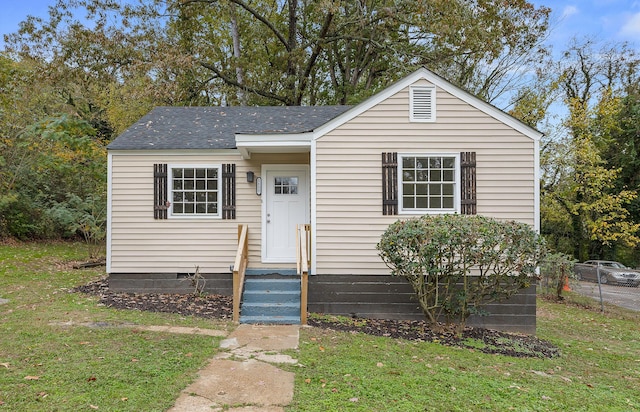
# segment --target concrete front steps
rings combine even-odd
[[[294,275],[285,275],[278,273],[252,275],[247,272],[241,306],[240,323],[249,324],[300,324],[300,298],[301,294],[299,277]]]

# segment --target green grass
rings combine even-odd
[[[216,329],[229,328],[226,323],[165,314],[115,310],[99,305],[96,297],[70,292],[70,288],[80,285],[104,275],[104,268],[74,270],[69,262],[87,259],[84,245],[65,243],[46,244],[28,243],[0,245],[0,296],[10,302],[0,306],[0,410],[23,411],[66,411],[87,410],[116,411],[162,411],[172,406],[180,391],[193,381],[197,372],[217,351],[219,338],[142,331],[134,325],[196,326]],[[96,327],[81,326],[99,323]]]
[[[597,304],[571,294],[569,302],[562,304],[539,300],[538,337],[551,341],[561,349],[561,356],[553,359],[519,358],[484,354],[476,350],[447,347],[434,343],[421,343],[349,333],[306,328],[302,330],[298,358],[302,365],[296,372],[296,390],[293,404],[287,411],[518,411],[629,411],[640,410],[640,314],[611,307],[602,315]],[[479,349],[484,343],[475,341]]]

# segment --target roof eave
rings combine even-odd
[[[302,133],[268,134],[245,134],[239,133],[235,134],[236,146],[244,159],[250,159],[253,153],[302,153],[310,151],[311,141],[313,137],[313,133],[309,132]]]

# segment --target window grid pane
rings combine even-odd
[[[455,185],[455,157],[447,156],[404,156],[402,160],[402,205],[403,209],[432,209],[436,210],[453,209],[455,201],[454,197]]]
[[[172,184],[173,192],[172,196],[173,200],[172,211],[174,215],[218,215],[218,180],[219,172],[218,168],[172,168]]]
[[[274,177],[274,193],[277,194],[294,194],[292,195],[298,194],[298,177]]]

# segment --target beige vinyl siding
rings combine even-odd
[[[111,186],[111,273],[172,273],[193,272],[198,265],[202,273],[225,273],[233,263],[237,247],[237,224],[249,224],[249,256],[250,266],[255,268],[270,267],[261,263],[261,198],[255,194],[255,183],[246,182],[246,172],[250,170],[260,177],[262,164],[284,163],[293,164],[308,164],[309,153],[289,154],[255,154],[250,160],[243,160],[239,155],[229,154],[222,155],[214,153],[193,155],[185,154],[172,154],[166,151],[141,153],[112,151]],[[236,163],[236,219],[188,218],[170,218],[156,221],[153,217],[153,167],[154,163],[181,164],[215,164]]]
[[[375,247],[383,231],[396,220],[410,215],[382,216],[381,152],[415,153],[458,153],[464,151],[474,151],[477,155],[477,209],[479,214],[502,219],[512,219],[534,225],[535,141],[439,88],[436,93],[436,123],[410,123],[409,118],[409,93],[407,88],[318,139],[316,143],[316,254],[318,274],[389,274],[388,270],[379,257]]]

